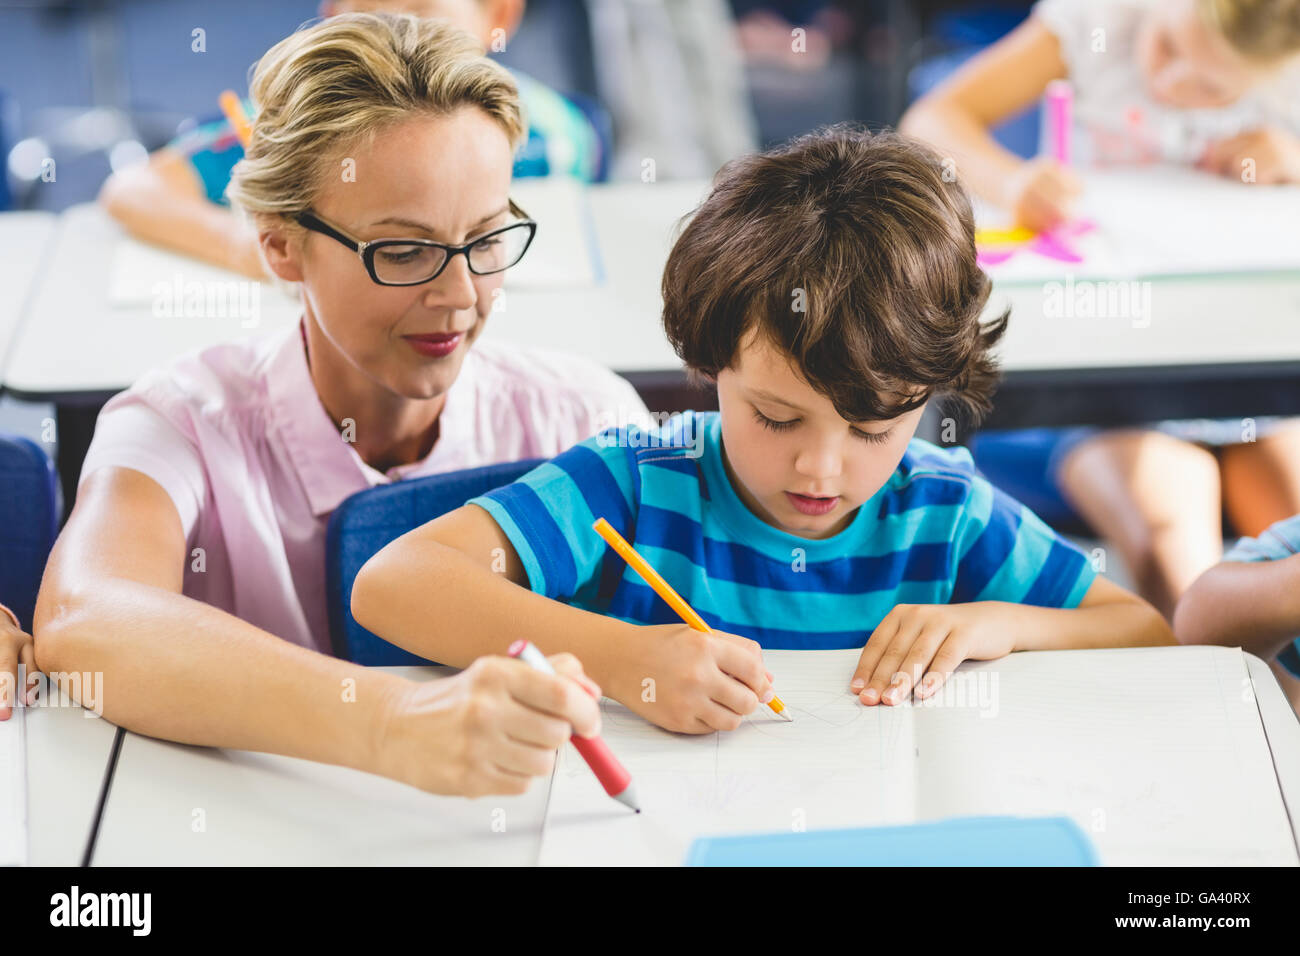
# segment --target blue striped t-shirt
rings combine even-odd
[[[591,529],[596,517],[605,517],[713,628],[755,639],[765,648],[828,649],[861,646],[896,603],[951,603],[992,600],[1056,607],[1077,607],[1096,575],[1088,559],[1027,509],[976,474],[969,452],[912,439],[897,469],[840,533],[825,539],[804,538],[773,527],[752,513],[733,489],[723,464],[719,413],[684,412],[650,433],[634,426],[606,430],[532,470],[514,483],[470,500],[488,511],[512,542],[535,593],[642,625],[678,622],[675,612]]]

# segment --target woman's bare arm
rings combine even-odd
[[[386,699],[404,680],[301,648],[211,606],[181,595],[183,572],[188,556],[180,519],[168,494],[152,479],[129,468],[103,468],[81,485],[76,506],[49,559],[35,612],[34,629],[37,662],[43,671],[103,672],[103,716],[130,730],[179,742],[272,752],[371,770]],[[355,695],[344,695],[349,681],[355,682]]]

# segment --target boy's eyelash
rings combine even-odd
[[[798,418],[786,421],[779,421],[768,418],[755,407],[754,412],[756,420],[765,427],[778,432],[787,430],[793,427],[799,422]],[[888,440],[892,432],[892,427],[881,433],[864,432],[857,429],[851,429],[855,435],[863,440],[873,443],[883,443]]]

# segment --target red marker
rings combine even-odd
[[[571,741],[609,795],[640,813],[629,773],[620,763],[600,737],[584,738],[574,734]],[[509,656],[519,659],[536,670],[552,675],[556,673],[547,659],[535,645],[525,640],[516,640],[508,650]]]

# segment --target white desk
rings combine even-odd
[[[10,345],[18,332],[22,317],[26,313],[30,294],[37,285],[48,259],[46,255],[58,221],[52,212],[11,212],[0,214],[0,289],[4,290],[0,298],[0,374],[4,369]]]
[[[111,785],[93,861],[95,865],[353,864],[358,865],[429,864],[532,865],[538,857],[547,790],[540,780],[523,797],[467,799],[432,796],[395,782],[360,772],[283,757],[182,746],[127,733]],[[1300,841],[1300,726],[1266,664],[1251,657],[1252,677],[1284,796]],[[447,668],[390,668],[394,672],[420,679],[446,675]],[[192,830],[195,809],[204,811],[206,832]],[[504,819],[504,833],[493,829],[494,821]]]
[[[31,707],[25,711],[28,782],[28,865],[80,866],[91,835],[98,803],[105,780],[117,727],[62,697],[63,705]]]

